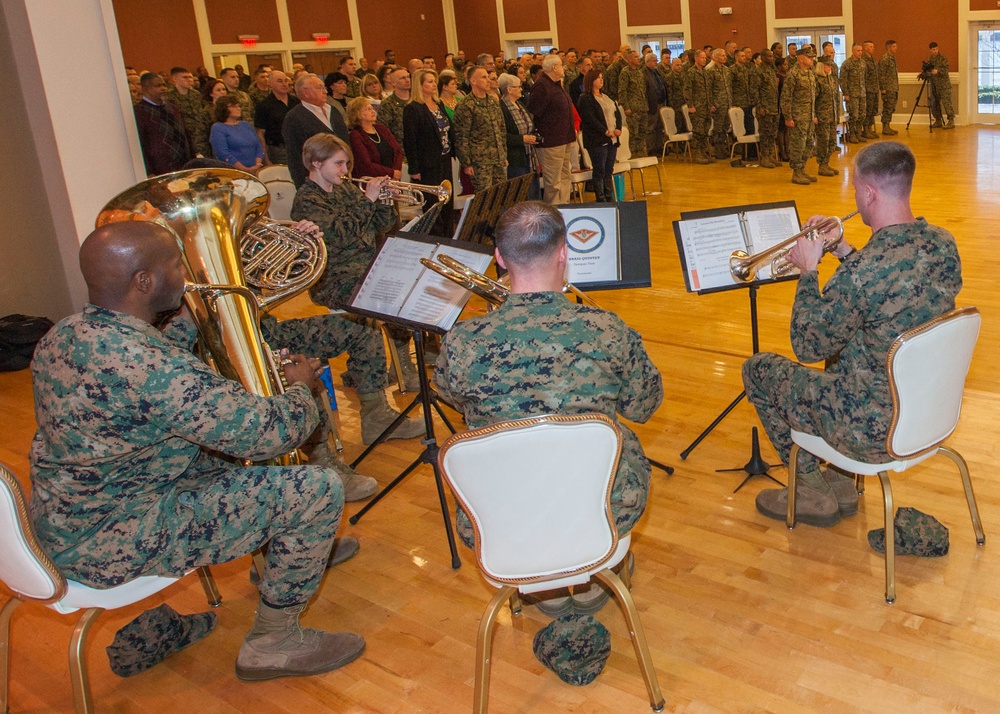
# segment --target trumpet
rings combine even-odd
[[[824,243],[824,252],[829,252],[839,243],[844,233],[844,223],[859,213],[855,211],[842,218],[832,216],[814,225],[807,226],[797,233],[767,249],[751,255],[742,250],[734,251],[730,257],[730,270],[735,279],[742,282],[750,282],[754,280],[761,269],[770,264],[772,277],[781,277],[791,272],[795,267],[787,258],[788,253],[800,237],[805,237],[811,240],[823,239]]]
[[[426,185],[399,181],[389,180],[381,188],[378,200],[385,203],[397,202],[403,205],[412,206],[423,205],[425,198],[424,194],[434,195],[439,203],[447,202],[450,197],[452,190],[451,182],[446,180],[439,185]],[[367,176],[360,178],[349,178],[352,182],[356,183],[362,191],[366,190],[373,177]]]

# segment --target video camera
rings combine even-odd
[[[921,73],[919,74],[919,78],[923,80],[930,80],[932,77],[931,71],[935,69],[935,67],[933,63],[929,61],[923,61]]]

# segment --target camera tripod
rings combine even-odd
[[[920,101],[923,96],[925,89],[927,90],[927,102],[926,106],[928,115],[928,123],[929,131],[933,134],[933,125],[934,121],[933,112],[934,97],[932,96],[934,92],[933,85],[923,73],[921,73],[922,84],[917,96],[905,129],[909,130],[910,125],[917,110],[921,106]]]

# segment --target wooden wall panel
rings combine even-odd
[[[213,44],[231,44],[239,42],[238,35],[257,35],[260,43],[281,41],[277,10],[274,0],[205,0],[206,8]],[[170,32],[163,32],[168,36]]]
[[[297,42],[313,41],[313,33],[328,32],[331,39],[351,38],[351,31],[347,0],[326,0],[319,2],[312,0],[286,0],[287,4],[292,40]]]
[[[395,49],[397,62],[403,64],[410,59],[432,54],[437,58],[438,68],[443,67],[443,58],[447,50],[442,3],[438,0],[408,0],[404,8],[392,9],[382,0],[357,0],[360,30],[365,54],[368,58],[382,58],[385,49]],[[493,8],[494,26],[493,38],[496,38],[495,7],[492,3],[488,7]]]
[[[997,5],[996,0],[969,0],[969,9],[974,11],[997,10],[998,6]]]
[[[595,2],[581,3],[577,0],[555,0],[560,49],[574,47],[581,52],[587,49],[610,49],[620,45],[620,24],[616,6],[609,3],[605,0],[599,0]]]
[[[454,0],[454,7],[456,19],[456,27],[459,48],[465,52],[467,60],[473,60],[477,54],[485,52],[497,53],[501,48],[499,44],[499,31],[495,0]]]
[[[507,34],[522,32],[546,32],[551,30],[548,17],[547,4],[541,0],[503,0],[504,17]]]
[[[771,43],[766,34],[765,0],[725,0],[725,4],[698,0],[690,0],[691,46],[700,48],[707,43],[717,47],[730,40],[734,40],[741,46],[761,47]],[[721,5],[733,8],[733,15],[721,16],[718,11]]]
[[[134,66],[136,70],[167,71],[174,66],[184,66],[192,71],[203,62],[200,43],[191,0],[112,0],[124,59],[126,66]],[[160,31],[156,28],[170,28],[169,32]]]
[[[853,7],[855,36],[846,38],[850,42],[872,40],[876,46],[876,56],[882,56],[886,39],[896,39],[898,44],[897,66],[900,72],[919,72],[923,61],[929,57],[928,43],[937,41],[942,52],[949,60],[951,71],[959,70],[958,45],[958,0],[884,0],[876,6],[866,0],[856,0]]]
[[[681,0],[664,0],[657,2],[649,2],[649,0],[626,0],[626,15],[627,21],[630,26],[678,24],[682,23],[681,12]],[[617,17],[616,3],[610,3],[609,7],[613,15]],[[699,0],[690,0],[695,3]]]
[[[837,17],[843,15],[843,8],[841,0],[775,0],[775,15],[777,19],[787,19],[817,17]]]

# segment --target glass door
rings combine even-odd
[[[997,123],[1000,119],[1000,23],[974,25],[972,29],[972,46],[973,50],[972,63],[972,75],[975,82],[973,100],[971,104],[972,114],[971,123]]]
[[[838,67],[845,61],[849,53],[846,44],[846,37],[843,27],[828,27],[826,28],[783,28],[781,32],[783,51],[787,48],[788,44],[794,43],[797,47],[801,47],[805,44],[811,44],[815,45],[817,53],[822,55],[822,44],[828,41],[833,43],[835,53],[834,60]],[[876,48],[876,59],[878,56],[878,48]]]

